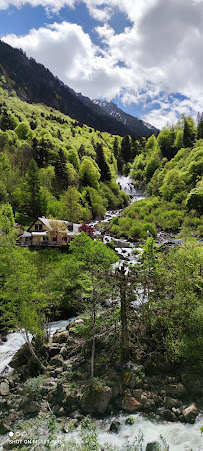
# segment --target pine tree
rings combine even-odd
[[[101,181],[110,181],[111,179],[111,174],[109,166],[106,161],[102,144],[97,143],[96,148],[96,152],[97,156],[96,161],[101,171]]]
[[[130,162],[132,158],[131,145],[130,139],[128,135],[127,135],[122,139],[121,146],[121,156],[125,163],[126,162]]]
[[[41,211],[40,204],[40,187],[39,172],[38,167],[35,160],[33,159],[32,159],[29,164],[26,176],[27,181],[28,195],[29,208],[30,214],[34,217],[39,215]]]
[[[62,149],[60,149],[56,160],[55,167],[55,173],[57,181],[58,186],[62,189],[64,190],[67,189],[68,185],[68,178],[66,164],[66,159]]]
[[[198,122],[197,131],[197,139],[203,139],[203,118],[201,118],[199,124]]]

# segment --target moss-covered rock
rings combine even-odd
[[[82,410],[87,413],[89,413],[104,414],[106,411],[109,403],[112,397],[112,391],[110,387],[108,386],[103,386],[96,385],[89,387],[83,395],[81,404],[82,406]]]

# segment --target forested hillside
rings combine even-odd
[[[147,140],[144,150],[137,149],[137,154],[131,167],[131,175],[136,186],[144,189],[148,195],[146,199],[136,203],[126,209],[121,216],[121,218],[117,218],[112,221],[111,231],[118,236],[126,236],[132,239],[143,238],[146,236],[146,229],[148,228],[153,236],[156,236],[157,232],[161,230],[178,233],[182,230],[182,235],[192,234],[200,238],[203,236],[203,119],[199,114],[197,127],[191,117],[183,117],[176,126],[163,129],[160,133],[158,137],[152,136]]]
[[[10,202],[15,213],[16,220],[24,224],[40,214],[77,222],[103,217],[107,209],[121,208],[127,205],[128,197],[120,188],[116,181],[117,161],[119,157],[120,165],[125,167],[126,163],[122,157],[125,153],[125,143],[127,138],[116,137],[106,133],[101,133],[77,121],[73,120],[59,112],[42,105],[31,104],[24,102],[17,97],[15,91],[9,93],[4,87],[6,83],[4,77],[1,77],[0,100],[0,180],[0,203]],[[141,144],[137,140],[138,148]]]

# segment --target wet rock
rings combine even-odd
[[[9,395],[9,391],[10,391],[9,387],[9,383],[6,381],[2,382],[0,384],[0,395],[5,396]]]
[[[176,420],[176,415],[170,410],[165,410],[164,415],[163,415],[165,420],[172,422],[175,422]]]
[[[170,396],[180,398],[186,396],[188,393],[188,391],[184,385],[180,383],[176,384],[171,384],[166,386],[165,389],[167,395],[172,395]]]
[[[114,421],[111,423],[110,429],[109,429],[111,432],[118,433],[120,429],[120,422]]]
[[[152,442],[148,443],[146,447],[146,451],[159,451],[160,449],[159,443],[154,441],[155,442]]]
[[[109,403],[112,397],[112,391],[110,387],[106,386],[96,386],[96,385],[88,388],[84,395],[83,395],[81,404],[82,406],[82,410],[87,413],[97,413],[102,414],[106,412]]]
[[[129,425],[133,425],[135,422],[134,418],[131,416],[127,418],[125,422],[125,423]]]
[[[146,451],[159,451],[160,449],[159,443],[154,441],[155,442],[152,442],[148,443],[146,447]]]
[[[199,412],[199,410],[196,404],[194,403],[191,404],[183,410],[183,415],[186,422],[189,423],[194,424],[195,422],[195,420]]]
[[[123,397],[121,406],[122,408],[123,409],[129,412],[134,412],[142,410],[143,406],[143,404],[137,399],[127,394]]]

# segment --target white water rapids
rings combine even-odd
[[[130,426],[124,423],[128,415],[119,412],[118,415],[109,417],[103,420],[97,421],[99,442],[103,445],[107,442],[118,447],[122,451],[127,442],[132,444],[141,429],[144,435],[143,451],[146,449],[147,443],[155,441],[160,442],[160,435],[162,435],[169,446],[170,451],[203,451],[203,434],[201,435],[200,429],[203,425],[203,416],[199,415],[194,425],[184,424],[179,422],[175,423],[149,419],[141,414],[130,415],[135,419],[135,424]],[[6,342],[0,345],[0,375],[7,369],[12,357],[25,341],[22,335],[18,333],[10,333]],[[138,257],[135,253],[131,243],[126,240],[117,241],[116,250],[120,257],[132,263],[137,262]],[[132,197],[131,202],[143,199],[143,193],[137,191],[133,186],[129,177],[119,176],[117,180],[123,190]],[[74,318],[67,320],[50,323],[49,328],[51,336],[58,328],[66,327]],[[64,436],[65,441],[72,439],[79,443],[80,437],[79,431],[77,428],[75,431]],[[121,425],[119,432],[117,434],[109,432],[109,428],[112,421],[119,421]],[[104,220],[107,221],[120,214],[121,210],[107,213]],[[111,237],[105,235],[104,242],[111,240]],[[138,247],[135,251],[139,251]]]

